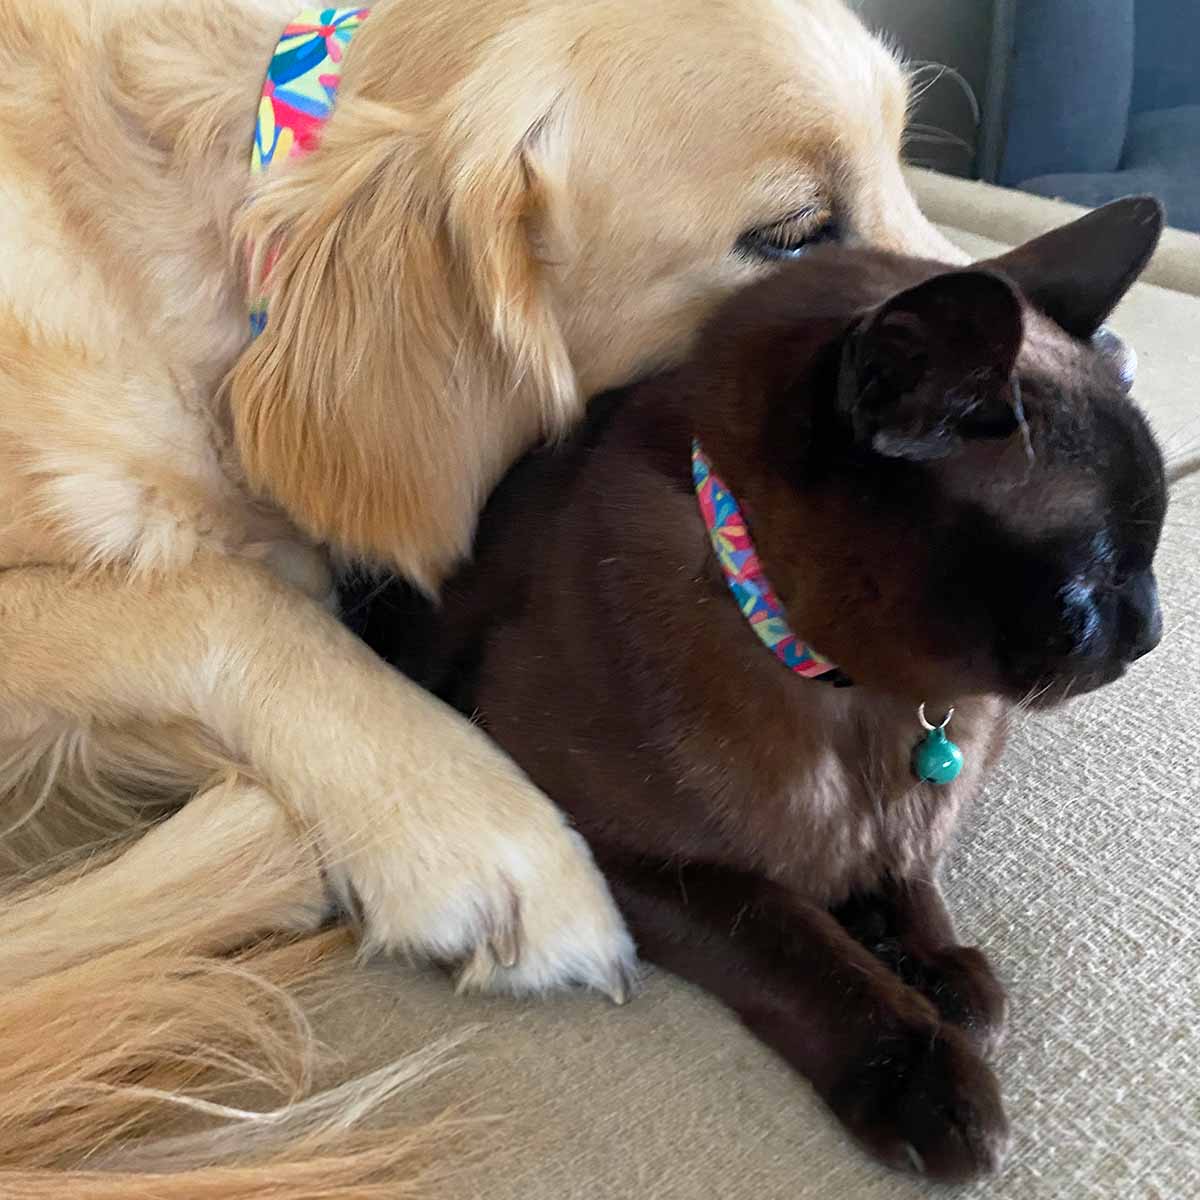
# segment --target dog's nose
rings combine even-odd
[[[1155,577],[1151,571],[1145,571],[1133,576],[1122,589],[1120,604],[1120,643],[1122,655],[1126,662],[1132,662],[1152,651],[1161,641],[1163,630],[1163,620]]]
[[[1107,326],[1102,326],[1093,337],[1093,347],[1112,365],[1125,393],[1130,393],[1135,382],[1138,366],[1138,358],[1135,350]]]

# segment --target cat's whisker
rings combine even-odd
[[[1168,432],[1160,435],[1160,441],[1165,451],[1178,449],[1178,444],[1181,438],[1192,437],[1191,445],[1200,445],[1200,434],[1196,434],[1200,427],[1200,419],[1193,419],[1177,426]]]
[[[1016,727],[1023,730],[1034,705],[1053,687],[1054,680],[1050,680],[1041,685],[1034,684],[1029,690],[1013,707],[1012,716],[1020,719]]]
[[[1169,649],[1173,646],[1179,635],[1179,624],[1168,622],[1165,624],[1162,636],[1156,651],[1160,651],[1165,647]]]
[[[1179,482],[1184,478],[1200,470],[1200,436],[1197,432],[1200,422],[1192,421],[1159,438],[1165,461],[1168,482],[1173,485]]]
[[[1163,447],[1164,456],[1168,464],[1171,465],[1182,459],[1192,457],[1200,452],[1200,437],[1174,446],[1168,444]]]

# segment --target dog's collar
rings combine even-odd
[[[322,128],[331,113],[342,72],[343,52],[371,11],[368,7],[303,8],[285,28],[269,63],[259,104],[251,160],[251,171],[255,176],[265,173],[276,159],[301,158],[315,149]],[[252,305],[250,322],[252,334],[261,333],[266,321],[266,300],[257,298]]]
[[[746,520],[735,497],[716,473],[697,440],[692,443],[692,475],[700,512],[725,580],[742,614],[757,636],[784,666],[797,675],[847,687],[850,682],[839,668],[794,634],[788,623],[784,609],[762,566]]]

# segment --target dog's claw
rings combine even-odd
[[[515,891],[510,890],[508,912],[499,920],[490,937],[489,944],[494,959],[501,968],[511,969],[516,966],[520,957],[521,943],[521,921],[520,902]]]
[[[492,976],[493,971],[494,955],[488,946],[480,944],[474,950],[469,958],[460,964],[453,977],[455,994],[464,994],[480,990]]]
[[[633,965],[620,964],[614,967],[608,978],[607,985],[604,990],[614,1004],[618,1006],[623,1006],[636,994],[639,984],[639,978]]]
[[[492,953],[499,966],[510,969],[516,966],[520,957],[519,934],[519,927],[514,923],[509,923],[491,937],[490,944]]]

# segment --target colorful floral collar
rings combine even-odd
[[[343,52],[371,10],[365,7],[345,8],[303,8],[285,29],[269,64],[258,110],[251,162],[252,175],[263,175],[276,159],[301,158],[317,147],[321,129],[330,116],[342,72]],[[252,335],[260,334],[266,323],[266,299],[254,300],[250,320]]]
[[[692,458],[693,479],[700,510],[717,559],[729,588],[740,610],[758,637],[782,664],[797,675],[845,685],[849,682],[836,666],[795,635],[788,624],[782,603],[773,589],[761,564],[740,506],[728,488],[713,470],[710,462],[697,441],[693,441]]]

